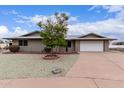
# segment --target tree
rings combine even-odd
[[[51,49],[51,53],[53,50],[53,48],[64,46],[66,45],[65,35],[67,34],[67,29],[68,31],[67,25],[68,27],[68,21],[69,17],[64,13],[56,13],[50,18],[49,18],[44,22],[45,21],[40,21],[37,25],[41,28],[40,35],[43,39],[43,42],[46,47]]]

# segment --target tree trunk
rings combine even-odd
[[[51,55],[53,55],[53,48],[51,48]]]

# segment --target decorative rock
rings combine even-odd
[[[56,68],[51,71],[53,74],[58,74],[62,72],[62,69],[60,68]]]
[[[43,59],[48,60],[54,60],[59,58],[59,56],[57,55],[45,55],[43,58]]]

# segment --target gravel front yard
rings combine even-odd
[[[43,60],[41,54],[0,54],[0,79],[8,79],[21,78],[25,78],[42,77],[52,77],[57,75],[53,75],[51,72],[51,70],[57,67],[58,68],[64,69],[62,70],[64,71],[60,74],[56,76],[66,76],[65,75],[72,66],[76,61],[78,57],[78,55],[77,54],[73,55],[60,55],[61,57],[59,59],[55,60]]]

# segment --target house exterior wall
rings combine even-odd
[[[68,47],[68,52],[76,51],[75,50],[75,41],[71,41],[71,47]]]
[[[20,52],[42,52],[45,46],[45,44],[44,46],[41,40],[28,40],[28,46],[20,46]],[[54,48],[53,51],[55,52],[66,53],[66,48],[65,47],[61,47],[59,48]],[[71,52],[75,50],[75,42],[73,41],[71,41],[71,47],[68,47],[68,52]],[[19,45],[19,40],[13,40],[13,45]]]
[[[67,47],[67,52],[71,52],[75,51],[75,41],[71,41],[71,47]],[[66,47],[61,47],[59,48],[54,48],[54,50],[53,48],[54,52],[57,52],[60,53],[58,52],[62,53],[66,53]]]
[[[80,52],[80,42],[81,41],[77,40],[75,42],[75,51]]]
[[[45,44],[44,46],[41,40],[28,40],[28,46],[20,46],[20,51],[23,52],[42,52],[45,46]],[[75,52],[73,51],[77,52],[80,52],[80,40],[72,40],[71,43],[71,47],[68,47],[68,52]],[[54,48],[53,50],[54,52],[58,52],[59,54],[59,52],[62,53],[66,53],[66,48],[65,47],[61,47],[59,48]],[[110,41],[106,40],[102,43],[105,43],[103,45],[104,51],[109,51],[109,42]],[[19,44],[18,40],[13,40],[13,45],[19,45]]]
[[[20,46],[20,51],[23,52],[42,52],[44,48],[44,45],[43,45],[41,40],[28,40],[28,46]],[[13,40],[13,45],[19,45],[19,44],[18,40]]]
[[[104,50],[105,52],[109,51],[109,41],[107,40],[105,41],[104,42]]]

